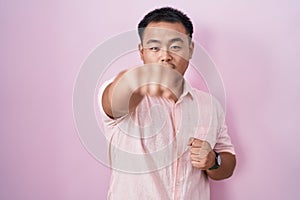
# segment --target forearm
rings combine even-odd
[[[220,180],[228,178],[232,175],[236,165],[236,156],[230,153],[224,152],[220,154],[222,162],[221,165],[218,169],[212,170],[206,170],[207,175],[212,179],[215,180]]]
[[[131,109],[135,108],[142,99],[142,96],[135,93],[133,93],[132,89],[128,80],[122,80],[122,78],[125,72],[122,72],[117,76],[113,82],[106,87],[103,93],[102,98],[102,105],[104,110],[106,114],[112,118],[117,118],[126,115]]]

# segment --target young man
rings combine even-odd
[[[233,146],[227,133],[224,112],[216,100],[210,95],[190,87],[183,77],[193,53],[194,45],[192,41],[193,26],[189,18],[180,11],[169,7],[164,7],[153,11],[147,14],[138,25],[141,42],[139,46],[140,57],[145,65],[140,67],[121,72],[115,79],[103,87],[101,108],[103,108],[105,127],[109,143],[109,148],[112,171],[111,181],[108,195],[108,199],[164,199],[210,200],[208,177],[215,180],[220,180],[230,177],[234,170],[236,161]]]

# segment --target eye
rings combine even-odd
[[[152,51],[156,52],[160,50],[159,47],[150,47],[149,49]]]
[[[180,46],[174,45],[169,48],[173,51],[177,51],[181,50],[182,47]]]

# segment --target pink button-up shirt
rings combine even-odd
[[[210,194],[208,178],[204,171],[194,168],[191,164],[188,142],[190,137],[194,137],[199,139],[208,141],[213,149],[218,152],[229,152],[234,154],[234,149],[227,131],[223,109],[217,101],[210,95],[206,93],[192,88],[185,81],[184,89],[182,94],[176,103],[165,98],[145,96],[134,112],[115,120],[108,117],[104,112],[101,105],[100,108],[103,118],[105,132],[109,146],[108,152],[112,171],[110,185],[107,198],[114,200],[160,200],[179,200],[183,199],[190,200],[210,200]],[[103,91],[109,82],[107,82],[101,87],[99,95],[99,99],[101,99]]]

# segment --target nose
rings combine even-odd
[[[170,62],[172,59],[172,57],[169,51],[165,50],[162,50],[161,53],[160,61],[161,63]]]

